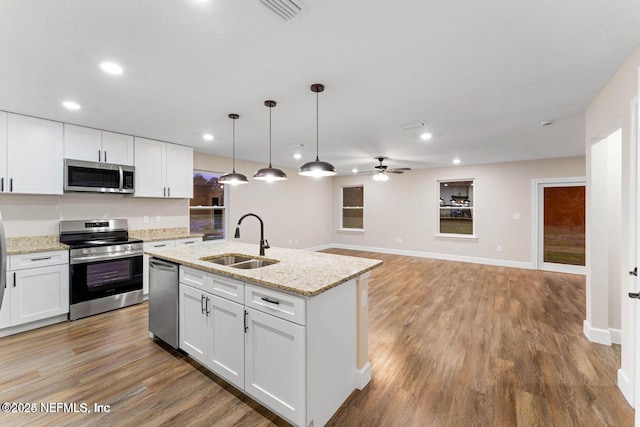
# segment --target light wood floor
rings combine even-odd
[[[581,332],[585,311],[584,277],[343,250],[329,252],[383,259],[386,264],[373,272],[370,282],[370,319],[369,354],[374,377],[364,391],[354,393],[328,424],[338,426],[633,426],[633,411],[615,385],[621,349],[589,343]],[[186,357],[149,339],[147,329],[147,304],[141,305],[0,339],[0,402],[69,402],[111,405],[111,413],[0,414],[1,426],[73,426],[240,425],[244,426],[287,425],[283,421]]]

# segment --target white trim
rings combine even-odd
[[[475,235],[455,234],[449,234],[445,233],[445,234],[438,233],[433,236],[436,238],[450,239],[473,240],[477,240],[479,236]]]
[[[325,245],[320,245],[313,247],[306,248],[303,250],[312,251],[319,251],[333,248],[336,246],[332,244],[323,244]]]
[[[594,328],[590,326],[587,320],[584,320],[583,325],[583,332],[589,341],[596,343],[610,346],[612,343],[611,331],[603,329],[598,328]]]
[[[627,401],[631,406],[635,408],[633,397],[633,384],[629,380],[625,373],[622,369],[618,369],[617,374],[617,383],[618,387]]]
[[[339,232],[343,232],[359,234],[363,234],[365,231],[365,229],[363,228],[340,228],[335,231]]]
[[[355,387],[359,390],[363,390],[368,383],[370,382],[371,378],[371,366],[368,361],[363,368],[356,370],[355,377]]]
[[[403,250],[375,247],[340,244],[334,244],[329,247],[335,248],[353,250],[391,254],[417,257],[471,263],[507,267],[527,269],[533,269],[531,263],[527,262],[505,260],[464,256],[437,253],[433,253],[418,251]]]
[[[0,337],[3,337],[27,331],[51,325],[68,321],[68,314],[63,314],[57,316],[11,327],[0,330]]]
[[[619,329],[609,328],[609,329],[611,336],[611,340],[613,344],[622,344],[622,333],[621,329]]]
[[[545,271],[564,273],[580,275],[586,275],[587,271],[586,266],[563,264],[552,263],[542,262],[542,263],[539,269]]]
[[[550,269],[550,263],[544,263],[542,258],[539,253],[540,249],[539,241],[542,230],[540,230],[539,224],[541,217],[542,202],[540,195],[540,188],[558,186],[556,187],[567,186],[586,186],[586,176],[580,176],[578,177],[544,178],[536,178],[532,179],[531,195],[532,199],[531,207],[532,213],[531,261],[533,268],[548,271],[559,271]],[[586,274],[586,266],[583,273],[571,272],[574,274]],[[568,271],[560,271],[562,272],[570,272]]]

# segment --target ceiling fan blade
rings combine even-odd
[[[401,168],[395,168],[391,170],[398,171],[409,171],[412,169],[410,168],[405,167]]]
[[[404,173],[404,171],[393,169],[391,170],[387,170],[386,173],[400,174]]]
[[[353,175],[364,174],[374,174],[379,172],[377,171],[360,171],[358,172],[352,173]]]

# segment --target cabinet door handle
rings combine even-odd
[[[204,304],[203,304],[205,297],[204,295],[201,295],[201,313],[204,314],[205,312]]]
[[[31,261],[33,262],[38,261],[42,261],[49,260],[53,257],[49,256],[48,257],[32,258]]]
[[[168,197],[170,197],[170,187],[168,187]]]
[[[16,272],[13,272],[13,286],[15,289],[16,285]]]
[[[4,177],[1,177],[0,180],[0,191],[3,192],[4,192]]]
[[[99,158],[99,163],[101,160],[101,150],[98,150]]]
[[[631,298],[640,299],[640,293],[628,293],[628,296]]]
[[[107,153],[105,149],[104,154],[104,161],[107,162]]]
[[[277,300],[273,300],[269,298],[265,297],[262,297],[261,299],[266,302],[279,305],[279,301]]]
[[[244,332],[246,335],[248,328],[248,324],[247,320],[248,314],[247,310],[244,310]]]
[[[629,271],[629,275],[635,276],[639,275],[637,273],[638,268],[636,266],[633,271]]]
[[[13,192],[13,178],[10,178],[9,181],[9,191],[12,192]]]
[[[165,247],[168,245],[164,244],[160,244],[152,246],[155,248]]]
[[[205,304],[206,312],[207,317],[208,317],[210,313],[209,308],[209,303],[210,299],[211,298],[207,297],[206,298]]]
[[[163,187],[163,197],[166,197],[166,187]]]

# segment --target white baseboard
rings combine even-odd
[[[622,369],[618,369],[617,374],[618,372],[617,379],[617,384],[622,393],[627,401],[631,406],[635,408],[634,401],[634,387],[629,380],[629,379],[625,373]]]
[[[364,367],[356,371],[356,388],[359,390],[363,390],[368,383],[370,382],[371,378],[371,366],[368,361]]]
[[[612,335],[610,330],[606,329],[594,328],[590,326],[587,320],[584,320],[583,325],[583,332],[589,341],[600,344],[607,345],[612,345]]]
[[[321,245],[313,247],[305,248],[305,250],[312,251],[318,251],[322,250],[329,249],[336,247],[334,244],[323,244],[325,245]]]
[[[12,327],[7,328],[0,330],[0,337],[3,337],[27,331],[59,323],[68,321],[68,314],[64,314],[53,317],[32,322]]]
[[[343,249],[365,251],[400,255],[417,257],[453,261],[499,266],[526,269],[534,269],[531,262],[512,261],[506,260],[464,256],[416,251],[404,250],[387,248],[340,244],[335,243],[327,247]]]
[[[622,333],[621,329],[617,329],[609,328],[609,329],[611,336],[611,340],[613,344],[622,344]]]

